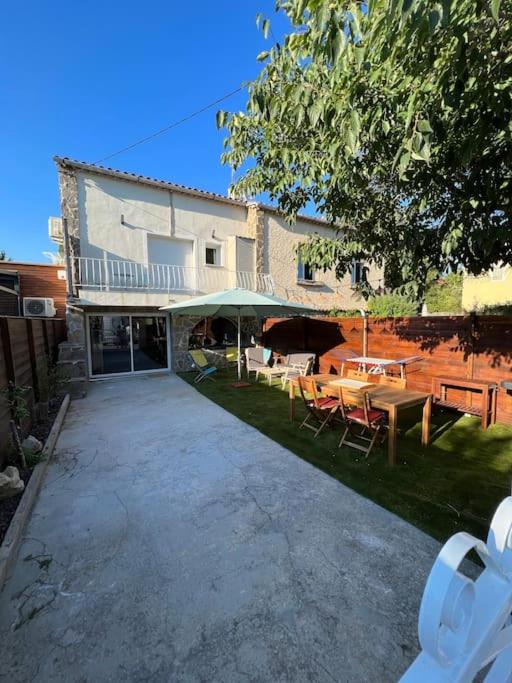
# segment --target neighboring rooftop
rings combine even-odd
[[[54,160],[58,166],[66,167],[112,177],[131,182],[134,182],[164,189],[174,192],[194,196],[228,204],[239,206],[245,208],[251,204],[257,204],[263,209],[278,214],[282,213],[275,207],[250,200],[250,201],[231,198],[227,196],[212,192],[146,176],[110,168],[99,165],[71,159],[67,157],[54,156]],[[324,218],[304,215],[300,214],[297,218],[326,226],[330,225]]]

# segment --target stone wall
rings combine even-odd
[[[200,321],[204,319],[202,316],[183,316],[172,316],[171,329],[172,369],[175,372],[189,371],[193,369],[188,354],[189,339],[193,329]],[[227,368],[224,349],[214,349],[210,350],[206,349],[205,354],[209,362],[219,368]],[[241,318],[241,330],[249,336],[261,334],[261,322],[255,318]],[[236,319],[228,318],[229,319],[236,323]]]
[[[189,338],[194,327],[202,320],[202,316],[172,316],[171,325],[171,343],[172,371],[179,372],[187,371],[192,369],[188,353]]]
[[[78,184],[75,170],[59,164],[58,167],[61,214],[62,218],[67,220],[67,226],[69,238],[69,245],[71,261],[71,265],[73,273],[73,293],[75,297],[79,294],[75,285],[77,279],[75,269],[75,264],[73,259],[80,256],[80,234],[79,211]]]
[[[263,209],[256,203],[250,203],[247,208],[247,224],[255,241],[256,253],[256,273],[265,273],[265,246],[264,242],[265,232],[265,214]]]
[[[83,310],[72,305],[68,304],[66,308],[66,323],[67,327],[68,341],[74,344],[79,344],[85,347],[86,331],[85,314]]]

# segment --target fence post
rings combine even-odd
[[[35,403],[39,402],[40,397],[39,386],[39,380],[37,372],[37,366],[34,341],[33,328],[33,321],[27,318],[26,321],[28,343],[29,351],[29,355],[31,370],[32,384]]]
[[[2,341],[2,345],[4,352],[6,372],[8,382],[11,382],[15,383],[15,375],[9,329],[8,324],[8,319],[4,317],[0,317],[0,333]]]
[[[363,351],[362,356],[367,357],[368,355],[368,317],[366,311],[362,311],[363,319]]]
[[[42,323],[43,342],[44,344],[45,355],[48,359],[49,355],[50,357],[49,344],[47,326],[47,321],[43,318]]]

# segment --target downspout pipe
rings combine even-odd
[[[367,311],[363,309],[360,309],[360,312],[363,319],[363,342],[362,347],[363,345],[362,355],[366,357],[368,356],[368,320]]]

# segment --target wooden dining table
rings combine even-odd
[[[429,393],[399,388],[388,385],[375,383],[364,389],[369,394],[372,407],[387,412],[388,416],[388,463],[392,466],[396,464],[397,449],[398,415],[400,411],[415,406],[423,406],[421,445],[425,448],[428,444],[430,439],[430,424],[432,405],[432,395]],[[324,394],[338,397],[341,377],[331,374],[316,374],[309,377],[314,379]],[[289,420],[294,421],[295,411],[296,390],[300,378],[294,378],[289,381]],[[356,395],[357,391],[343,386],[344,394]]]

